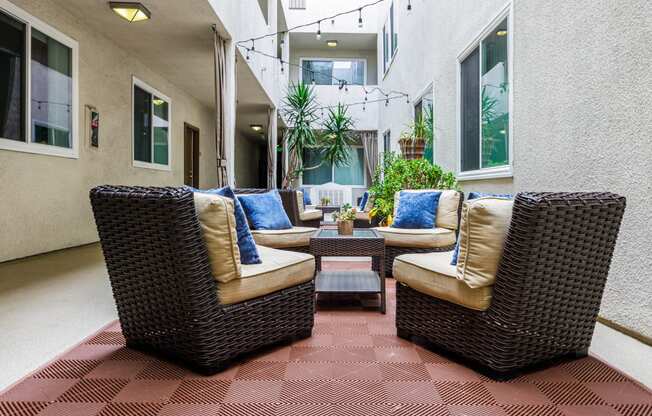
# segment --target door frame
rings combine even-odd
[[[192,152],[191,156],[192,170],[192,182],[191,186],[195,188],[199,188],[199,176],[200,140],[200,129],[184,121],[184,165],[183,169],[184,175],[184,184],[186,181],[186,142],[188,139],[188,131],[192,131],[194,133],[192,139]]]

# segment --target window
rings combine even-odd
[[[510,166],[510,107],[510,95],[509,50],[510,35],[507,13],[506,11],[497,24],[490,26],[490,30],[484,32],[479,41],[473,44],[459,62],[460,80],[459,114],[460,118],[460,165],[461,177],[473,177],[484,176],[491,177],[511,175]]]
[[[398,10],[393,1],[390,5],[389,14],[382,29],[383,43],[383,69],[385,74],[388,71],[393,57],[398,49],[398,33],[397,29],[398,21]]]
[[[434,161],[434,124],[433,101],[433,93],[431,85],[427,89],[415,103],[414,110],[414,121],[416,122],[422,119],[426,122],[428,135],[428,142],[425,151],[424,158],[430,161]]]
[[[361,59],[336,59],[306,58],[301,60],[302,74],[302,83],[313,83],[316,85],[338,85],[338,80],[344,80],[350,85],[366,85],[366,61]]]
[[[391,152],[391,132],[392,131],[388,130],[383,133],[383,152],[386,154],[390,152]]]
[[[303,185],[321,185],[326,183],[333,182],[342,185],[361,186],[365,186],[364,152],[362,146],[352,146],[349,150],[349,166],[336,167],[329,163],[319,164],[322,159],[321,152],[317,149],[307,149],[304,153],[304,166],[309,169],[303,172]],[[314,167],[319,165],[316,169]]]
[[[144,83],[134,78],[133,87],[133,150],[134,166],[148,168],[170,170],[170,154],[171,150],[170,141],[170,99],[155,90]]]
[[[306,9],[306,0],[290,0],[289,9]]]
[[[2,3],[7,10],[0,9],[0,149],[11,150],[78,158],[77,139],[77,79],[76,75],[77,55],[77,43],[12,5]]]

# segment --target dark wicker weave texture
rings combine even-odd
[[[155,188],[103,186],[91,190],[90,197],[123,332],[129,346],[181,361],[197,371],[209,374],[221,370],[236,356],[281,341],[310,336],[313,325],[314,283],[310,282],[246,302],[232,305],[219,305],[217,293],[217,285],[212,275],[206,249],[195,212],[192,192],[181,188]]]
[[[488,311],[478,312],[428,296],[403,285],[397,285],[397,308],[396,323],[399,334],[404,337],[415,335],[493,371],[509,375],[518,370],[565,356],[586,354],[591,340],[616,240],[625,206],[625,198],[611,193],[519,193],[515,200],[511,223],[493,291],[492,303]]]
[[[455,249],[455,244],[449,246],[434,248],[401,247],[391,246],[386,246],[385,269],[386,276],[392,276],[392,271],[394,259],[398,256],[403,254],[422,253],[429,253],[451,251]],[[464,196],[463,192],[459,192],[458,216],[458,226],[456,232],[457,236],[459,233],[459,226],[461,218],[461,211],[464,200]]]

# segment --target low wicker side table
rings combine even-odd
[[[372,229],[354,229],[353,235],[339,235],[337,229],[320,229],[310,239],[310,251],[315,257],[317,273],[315,280],[316,287],[315,294],[324,293],[342,293],[351,294],[376,293],[380,295],[380,312],[385,314],[386,308],[385,274],[384,267],[385,246],[384,237]],[[372,271],[321,271],[321,260],[322,256],[347,256],[351,257],[366,256],[372,257]]]

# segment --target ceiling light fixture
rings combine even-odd
[[[261,132],[263,130],[263,126],[259,124],[253,124],[249,126],[252,127],[250,128],[256,132]]]
[[[496,35],[500,37],[506,36],[508,33],[508,31],[503,29],[496,31]]]
[[[338,46],[338,44],[337,40],[328,40],[326,43],[328,47],[334,48]]]
[[[147,20],[151,18],[151,12],[142,4],[138,2],[109,2],[109,5],[112,10],[121,17],[130,22],[137,22]]]

